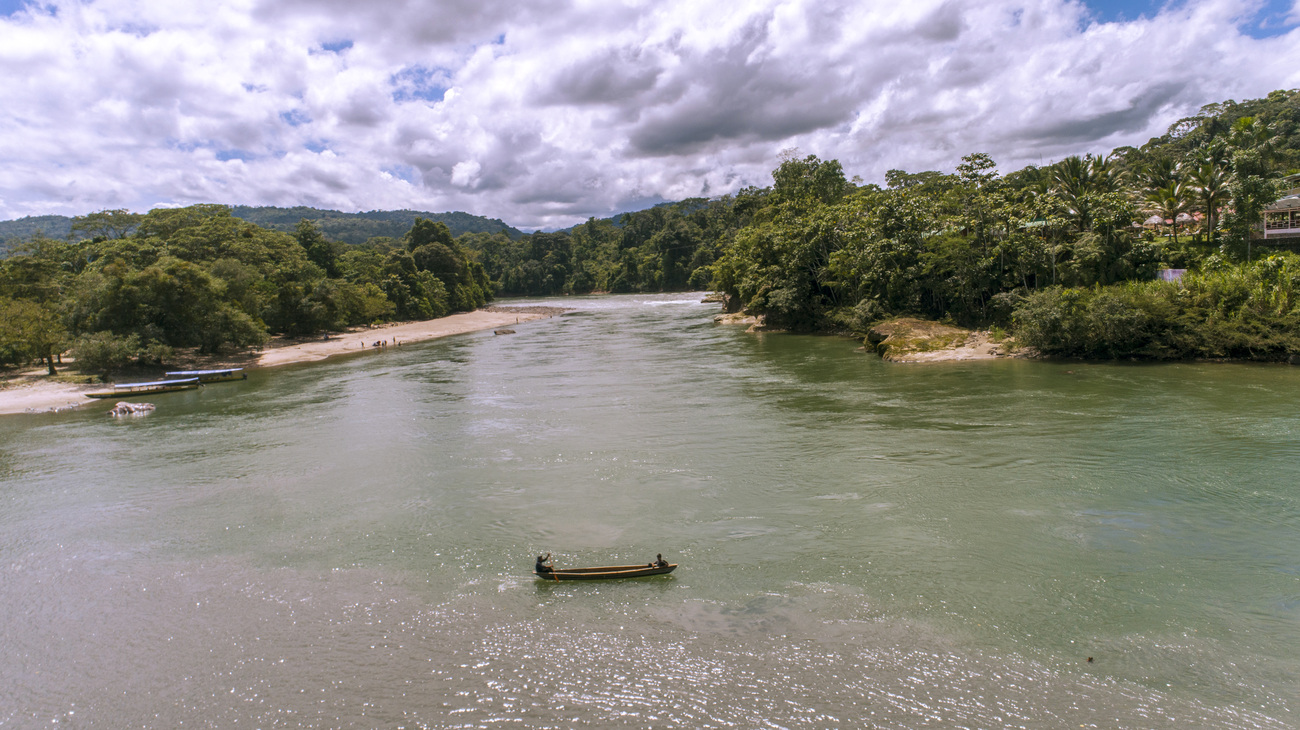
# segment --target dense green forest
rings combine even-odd
[[[401,238],[414,224],[416,218],[444,223],[455,237],[468,233],[504,233],[511,239],[518,239],[523,233],[498,219],[491,219],[462,212],[433,213],[408,210],[349,213],[305,207],[289,208],[234,206],[231,215],[269,229],[293,232],[302,219],[310,221],[329,239],[351,244],[361,244],[374,237]]]
[[[620,293],[695,290],[710,288],[712,265],[733,240],[738,224],[730,196],[716,200],[692,199],[621,215],[619,221],[591,219],[565,233],[535,233],[513,241],[501,234],[468,234],[457,240],[475,253],[502,295],[540,295],[577,294],[601,291]]]
[[[712,264],[735,232],[730,202],[700,199],[623,215],[618,222],[591,220],[569,232],[524,235],[494,220],[456,237],[447,223],[399,211],[363,232],[400,231],[397,236],[373,235],[357,245],[330,237],[321,221],[300,217],[288,232],[288,219],[315,209],[255,209],[265,226],[249,220],[249,209],[202,205],[137,214],[109,209],[72,219],[61,240],[35,232],[0,259],[0,364],[19,364],[40,358],[52,369],[63,352],[74,350],[79,368],[101,372],[168,360],[178,348],[197,348],[204,353],[263,344],[271,334],[302,336],[384,321],[426,319],[482,306],[497,294],[548,295],[598,291],[656,291],[708,287]]]
[[[72,217],[58,215],[43,215],[41,216],[29,216],[14,220],[0,221],[0,255],[12,247],[37,237],[64,238],[71,234]]]
[[[889,171],[884,186],[847,180],[838,161],[789,155],[775,168],[772,185],[714,199],[692,199],[578,225],[567,231],[524,235],[497,220],[458,214],[425,217],[412,211],[346,215],[331,211],[203,205],[138,214],[107,210],[68,220],[67,234],[54,237],[37,218],[11,222],[29,228],[0,262],[0,364],[18,364],[74,351],[80,368],[105,371],[136,363],[166,361],[178,347],[209,352],[260,344],[272,334],[299,336],[389,320],[425,319],[477,308],[496,296],[717,289],[732,308],[766,316],[767,325],[807,331],[861,332],[886,317],[903,314],[1013,330],[1018,342],[1048,354],[1100,357],[1279,357],[1300,352],[1300,258],[1284,244],[1253,239],[1264,212],[1300,170],[1300,91],[1277,91],[1263,99],[1210,105],[1146,144],[1001,174],[987,154],[968,154],[954,173]],[[1161,268],[1188,269],[1177,283],[1153,279]]]
[[[456,242],[446,224],[418,218],[401,239],[377,239],[365,246],[352,246],[327,239],[311,221],[301,220],[292,234],[264,228],[233,216],[227,205],[200,205],[177,209],[158,209],[142,215],[109,210],[74,219],[69,241],[37,237],[0,262],[0,362],[15,364],[39,357],[50,365],[64,350],[73,349],[82,368],[105,371],[135,363],[166,361],[177,348],[197,347],[204,352],[262,344],[270,334],[302,335],[391,319],[426,319],[478,308],[490,300],[492,286],[481,265]]]
[[[1281,357],[1300,351],[1299,259],[1283,242],[1251,240],[1266,207],[1281,195],[1284,175],[1300,172],[1300,92],[1277,91],[1265,99],[1211,105],[1140,148],[1122,148],[1107,156],[1069,157],[1048,167],[1029,167],[1000,176],[986,154],[967,155],[955,173],[889,171],[885,187],[847,183],[838,162],[789,157],[774,171],[774,186],[738,193],[733,208],[743,225],[714,269],[714,287],[727,293],[732,305],[766,317],[769,325],[800,330],[861,331],[889,315],[911,314],[968,325],[1013,327],[1018,341],[1045,353],[1101,357]],[[1160,268],[1189,269],[1178,283],[1153,280]],[[1153,228],[1137,224],[1150,216],[1161,222]]]
[[[301,206],[291,208],[234,206],[231,215],[266,228],[292,233],[302,219],[310,220],[329,239],[358,245],[374,237],[400,238],[412,227],[417,217],[446,224],[454,237],[468,232],[505,233],[512,239],[518,239],[523,233],[498,219],[491,219],[462,212],[435,213],[407,210],[351,213]],[[0,222],[0,255],[9,248],[38,236],[63,240],[72,234],[73,217],[58,215],[45,215]]]

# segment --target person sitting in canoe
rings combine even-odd
[[[535,572],[539,574],[548,574],[553,571],[553,567],[550,563],[551,555],[549,552],[544,555],[538,555],[535,567]]]
[[[664,560],[661,553],[658,553],[655,562],[650,563],[650,567],[660,568],[665,567],[669,564],[666,560]]]

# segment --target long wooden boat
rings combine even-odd
[[[594,567],[584,568],[561,568],[545,573],[534,572],[538,579],[552,581],[602,580],[644,577],[671,573],[678,565],[673,563],[658,567],[651,565],[641,564],[639,565]]]
[[[247,379],[247,374],[242,372],[243,368],[222,369],[166,372],[166,378],[186,379],[196,378],[203,383],[240,380]]]
[[[197,377],[181,380],[167,380],[141,383],[115,384],[111,390],[84,393],[85,397],[96,398],[111,398],[132,395],[152,394],[197,389],[202,384]]]

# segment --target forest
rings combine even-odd
[[[493,218],[401,211],[349,214],[311,209],[249,208],[210,204],[137,213],[110,209],[71,219],[64,237],[44,236],[33,218],[12,223],[33,227],[0,260],[0,366],[42,361],[50,369],[70,350],[81,370],[104,373],[137,364],[164,363],[181,347],[208,353],[264,344],[271,335],[305,336],[391,320],[427,319],[477,308],[498,296],[710,290],[723,292],[729,308],[764,316],[771,327],[859,334],[886,317],[908,314],[974,327],[997,327],[1043,354],[1106,358],[1220,357],[1274,359],[1300,352],[1300,260],[1285,239],[1264,245],[1255,237],[1266,207],[1299,183],[1293,176],[1300,171],[1300,91],[1275,91],[1266,98],[1209,105],[1146,144],[1000,174],[988,154],[966,155],[954,173],[889,171],[882,185],[847,179],[839,161],[787,153],[773,172],[773,184],[714,199],[690,199],[578,225],[567,231],[524,234]],[[1178,281],[1155,280],[1159,269],[1186,269]]]
[[[714,269],[713,287],[727,293],[731,306],[766,316],[768,325],[796,330],[858,332],[891,315],[908,314],[970,326],[1007,328],[1019,343],[1045,354],[1090,357],[1280,359],[1299,352],[1300,258],[1292,250],[1298,239],[1264,242],[1255,239],[1265,207],[1277,200],[1300,172],[1300,91],[1275,91],[1265,99],[1209,105],[1140,148],[1120,148],[1105,156],[1070,156],[1050,166],[1025,168],[1001,176],[987,154],[968,154],[954,173],[889,171],[885,186],[848,183],[838,162],[788,156],[775,171],[773,187],[738,193],[733,207],[742,226]],[[1178,281],[1154,280],[1159,269],[1186,269]]]
[[[273,334],[299,336],[388,320],[430,319],[483,306],[493,295],[482,265],[453,238],[446,224],[419,218],[401,239],[375,239],[360,247],[329,240],[310,221],[302,220],[292,234],[263,228],[233,216],[227,205],[198,205],[179,209],[157,209],[144,214],[108,210],[75,219],[69,241],[37,237],[0,262],[0,362],[19,364],[39,357],[52,372],[62,353],[72,349],[80,369],[107,372],[138,364],[167,362],[178,348],[196,348],[205,353],[261,345]]]

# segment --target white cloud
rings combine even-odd
[[[1081,4],[1056,0],[935,0],[886,4],[808,0],[708,3],[695,1],[581,2],[274,0],[194,3],[154,0],[57,0],[0,19],[0,217],[206,202],[470,211],[525,227],[560,226],[632,205],[767,184],[779,150],[791,147],[842,161],[848,174],[879,181],[887,169],[952,169],[963,153],[989,151],[1005,170],[1070,154],[1141,143],[1205,103],[1300,86],[1300,30],[1258,41],[1236,27],[1256,8],[1249,0],[1192,0],[1132,22],[1098,24]]]

